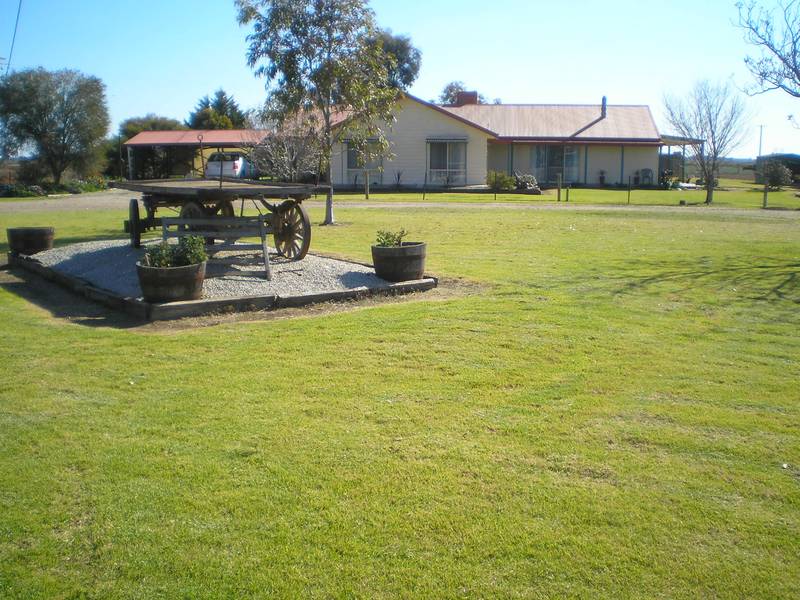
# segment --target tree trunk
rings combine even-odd
[[[333,195],[332,172],[331,162],[329,159],[326,171],[327,171],[328,186],[329,186],[326,198],[325,215],[324,225],[331,225],[335,223],[335,220],[333,210]]]
[[[54,183],[57,187],[60,183],[63,173],[64,169],[62,169],[56,166],[51,164],[50,168]]]
[[[333,208],[333,194],[332,171],[332,158],[333,142],[329,127],[327,127],[326,137],[328,150],[328,155],[326,163],[327,182],[329,187],[326,198],[325,219],[322,225],[331,225],[335,223]]]
[[[709,205],[712,204],[713,196],[713,180],[711,180],[706,182],[706,195],[705,204]]]

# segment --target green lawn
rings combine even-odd
[[[314,229],[313,249],[366,260],[376,229],[404,227],[429,243],[429,270],[441,276],[483,283],[483,291],[445,300],[416,299],[313,317],[238,323],[170,332],[85,326],[58,320],[19,296],[13,284],[0,285],[0,583],[0,598],[418,597],[798,597],[800,593],[800,285],[800,218],[783,213],[690,209],[683,211],[551,211],[359,208],[339,207],[341,226]],[[8,225],[53,224],[65,240],[118,235],[124,211],[0,215],[0,236]]]
[[[763,188],[758,188],[753,183],[734,180],[722,180],[720,190],[715,191],[714,200],[711,208],[721,207],[748,208],[762,208]],[[689,204],[702,204],[705,199],[705,191],[701,190],[688,191],[651,189],[635,189],[631,191],[630,204],[636,206],[650,205],[665,206],[677,206],[682,199]],[[569,201],[576,204],[603,205],[628,205],[628,193],[626,189],[606,188],[576,188],[570,190]],[[429,193],[424,196],[426,202],[467,203],[483,203],[496,201],[493,193]],[[779,191],[770,191],[768,201],[768,207],[800,210],[800,198],[795,195],[799,190],[795,188],[785,188]],[[549,189],[539,196],[497,193],[496,202],[536,204],[557,202],[557,190]],[[369,201],[380,202],[423,202],[423,192],[402,192],[380,191],[371,193]],[[365,202],[364,193],[347,192],[337,192],[338,202]],[[562,190],[562,202],[566,202],[566,190]]]

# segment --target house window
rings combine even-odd
[[[347,170],[379,170],[382,165],[382,160],[377,154],[377,142],[367,142],[367,153],[369,157],[365,165],[359,156],[356,147],[352,142],[347,142]]]
[[[433,185],[464,185],[466,181],[466,141],[429,141],[429,148],[428,181]]]
[[[541,184],[555,184],[560,174],[562,178],[562,183],[572,183],[578,181],[579,152],[577,146],[554,145],[537,145],[531,151],[531,172]]]

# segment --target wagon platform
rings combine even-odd
[[[195,233],[204,237],[210,246],[220,238],[232,246],[239,238],[252,236],[252,224],[244,214],[245,206],[250,204],[257,209],[261,222],[259,230],[267,279],[271,277],[267,247],[267,236],[272,236],[277,255],[292,260],[302,260],[309,251],[311,242],[311,222],[301,202],[317,192],[327,191],[326,187],[298,184],[278,184],[221,177],[217,179],[175,179],[114,182],[113,187],[142,193],[141,203],[146,212],[145,218],[141,216],[139,199],[133,197],[129,203],[129,218],[124,224],[125,231],[129,233],[131,246],[139,249],[143,232],[161,227],[163,239]],[[163,219],[157,216],[159,209],[173,209],[180,216]],[[175,230],[170,231],[169,226],[175,226]]]

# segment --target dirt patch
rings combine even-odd
[[[482,293],[488,286],[461,279],[439,279],[437,287],[429,291],[393,296],[374,296],[356,300],[324,302],[303,307],[251,312],[216,314],[197,317],[147,323],[81,297],[32,273],[16,271],[0,271],[0,288],[26,300],[37,310],[61,322],[94,327],[110,327],[120,329],[130,329],[144,333],[166,333],[239,322],[257,322],[306,317],[322,316],[390,304],[426,301],[439,302]]]

